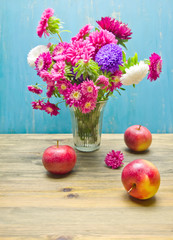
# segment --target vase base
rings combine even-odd
[[[82,146],[75,146],[75,150],[76,149],[81,152],[93,152],[99,149],[100,148],[100,144],[99,146],[93,146],[89,147],[91,146],[86,147]]]

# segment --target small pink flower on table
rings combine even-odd
[[[111,169],[115,169],[120,167],[125,164],[122,161],[124,160],[124,156],[122,152],[120,151],[115,151],[113,150],[107,154],[105,160],[105,162],[107,166],[113,168]]]

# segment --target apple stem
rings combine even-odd
[[[59,140],[57,140],[57,147],[59,147]]]
[[[130,189],[129,188],[128,193],[130,193],[136,186],[135,182]]]
[[[141,126],[140,124],[138,130],[140,130]]]

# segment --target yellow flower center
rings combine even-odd
[[[114,79],[114,80],[117,84],[120,80],[120,79],[117,75]]]
[[[54,110],[50,107],[45,108],[48,110],[46,111],[52,112]]]
[[[78,100],[78,98],[79,100],[81,96],[80,92],[76,91],[75,90],[72,94],[72,98],[74,98]]]
[[[38,105],[39,106],[36,106],[37,109],[41,109],[42,107]]]
[[[91,102],[87,102],[85,105],[85,108],[90,108],[91,106]]]
[[[64,84],[62,84],[61,87],[62,90],[66,90],[67,88],[68,87]]]
[[[93,91],[93,87],[89,86],[88,85],[87,90],[88,92],[92,92]]]

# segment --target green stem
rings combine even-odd
[[[59,37],[61,42],[63,42],[63,41],[59,33],[57,31],[57,33]]]

